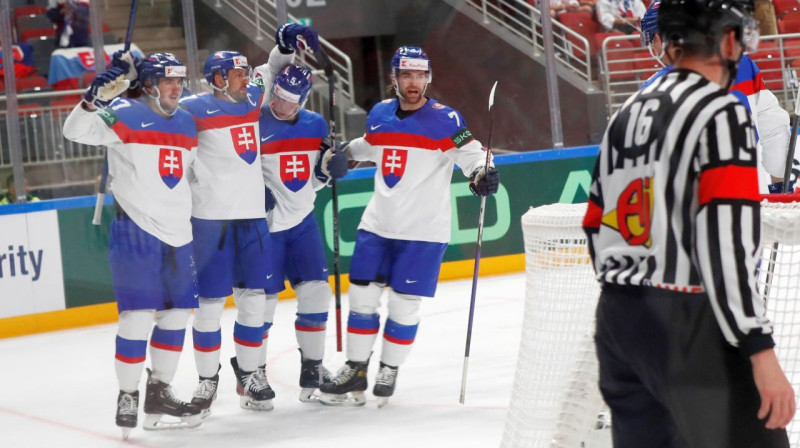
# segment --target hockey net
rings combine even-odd
[[[562,447],[611,448],[610,419],[597,387],[598,369],[593,340],[595,311],[599,290],[589,258],[586,238],[581,225],[586,208],[585,204],[553,204],[530,209],[522,218],[526,265],[526,298],[521,340],[511,399],[501,446],[505,448],[527,447],[558,448]],[[767,304],[768,316],[775,326],[776,352],[790,382],[797,388],[800,383],[800,197],[787,194],[788,202],[774,202],[772,196],[762,203],[762,246],[758,271],[758,291]],[[789,428],[791,446],[800,446],[800,417],[796,416]]]

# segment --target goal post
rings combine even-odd
[[[526,271],[526,299],[518,359],[501,448],[611,448],[610,421],[598,388],[598,368],[594,344],[595,310],[600,291],[589,257],[586,236],[581,226],[587,204],[552,204],[530,209],[522,218]],[[800,397],[800,195],[766,195],[761,207],[762,237],[757,276],[758,292],[767,305],[767,316],[773,323],[778,358],[790,382]],[[800,412],[788,428],[791,446],[800,446]]]

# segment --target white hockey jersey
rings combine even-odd
[[[202,219],[218,220],[262,218],[266,216],[264,205],[264,187],[259,159],[259,110],[265,98],[265,79],[269,65],[275,64],[281,67],[293,59],[293,55],[282,55],[274,50],[268,63],[256,68],[255,76],[247,88],[247,97],[245,101],[235,103],[216,98],[208,93],[191,96],[181,100],[181,104],[194,118],[198,130],[199,144],[193,179],[191,184],[194,202],[192,216]],[[273,59],[273,53],[277,53],[281,56]]]
[[[264,106],[260,120],[261,136],[261,158],[264,181],[271,190],[276,199],[276,206],[268,216],[269,231],[275,232],[289,229],[297,225],[309,214],[313,211],[317,190],[325,185],[314,176],[315,166],[320,156],[320,144],[328,134],[328,127],[323,117],[316,113],[300,109],[297,122],[293,123],[276,119],[269,110],[268,106]]]
[[[375,162],[377,166],[374,193],[362,216],[359,228],[386,238],[445,243],[449,243],[451,219],[450,186],[454,164],[458,164],[466,177],[486,163],[486,155],[481,144],[472,137],[460,113],[429,98],[423,107],[404,119],[399,119],[396,114],[399,104],[396,98],[376,104],[368,116],[365,136],[351,141],[347,149],[355,160]]]
[[[147,105],[137,100],[118,98],[106,109],[90,112],[83,110],[80,104],[75,107],[65,122],[63,130],[64,137],[75,142],[92,145],[106,145],[108,149],[109,177],[111,189],[118,204],[140,228],[173,247],[179,247],[192,242],[192,230],[190,222],[192,203],[189,181],[198,143],[197,131],[192,117],[180,109],[172,118],[166,118],[156,113]]]

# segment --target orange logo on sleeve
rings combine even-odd
[[[619,196],[616,209],[603,216],[602,223],[607,226],[617,230],[629,245],[642,245],[649,248],[652,243],[651,233],[653,199],[652,190],[652,178],[644,178],[631,181]]]

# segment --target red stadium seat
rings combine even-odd
[[[28,15],[42,15],[46,13],[46,8],[42,5],[23,5],[21,6],[14,7],[13,12],[13,17],[16,21],[17,17]]]
[[[20,40],[23,41],[33,38],[55,38],[56,32],[55,28],[41,28],[39,29],[29,29],[21,31]]]
[[[774,6],[776,19],[781,20],[784,15],[789,12],[794,11],[800,11],[800,2],[797,0],[773,0],[772,2]]]
[[[610,81],[625,81],[634,80],[636,77],[635,69],[633,61],[634,61],[638,47],[629,41],[623,40],[617,40],[607,45],[607,54],[606,54],[608,65],[609,74]]]
[[[783,78],[780,52],[776,44],[769,42],[762,42],[758,51],[749,55],[761,71],[762,77],[767,87],[771,90],[779,90],[783,89]]]
[[[31,77],[19,78],[16,80],[16,84],[17,92],[33,91],[48,87],[47,79],[41,76],[29,76]]]
[[[593,36],[597,33],[598,27],[597,23],[592,19],[591,14],[583,12],[569,12],[561,14],[559,21],[573,31],[587,40],[589,55],[592,56],[596,53],[596,47]],[[585,56],[578,50],[584,46],[573,34],[566,34],[567,41],[574,45],[573,54],[576,58],[582,59]]]
[[[796,20],[800,19],[800,9],[796,10],[793,10],[787,11],[783,14],[778,22],[786,20]]]
[[[609,37],[618,36],[622,36],[626,34],[619,32],[601,32],[603,33],[598,33],[594,35],[594,51],[601,51],[603,42]]]
[[[779,34],[789,34],[800,33],[800,18],[792,18],[779,21],[777,23]]]
[[[662,68],[662,66],[657,60],[653,58],[648,50],[635,52],[634,68],[639,79],[644,80],[648,79]]]

